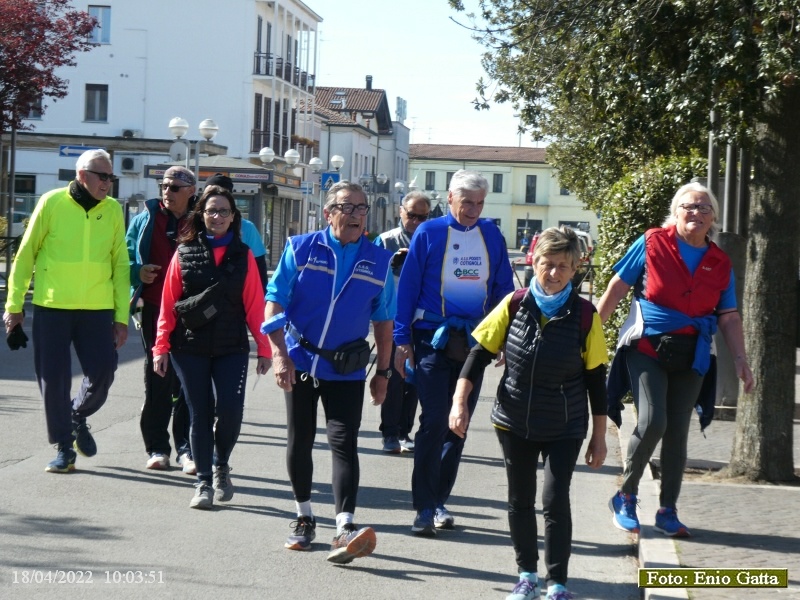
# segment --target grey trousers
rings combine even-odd
[[[661,481],[660,506],[675,509],[680,490],[687,457],[687,441],[692,412],[702,385],[703,378],[691,369],[670,372],[663,368],[657,360],[632,349],[627,354],[627,363],[634,402],[638,417],[636,427],[630,438],[623,474],[623,481],[620,492],[638,495],[639,482],[657,445],[661,440]]]

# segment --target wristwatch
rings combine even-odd
[[[392,377],[392,372],[391,368],[386,368],[388,369],[376,369],[375,373],[377,377],[378,376],[383,376],[388,380]]]

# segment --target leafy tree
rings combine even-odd
[[[69,0],[1,0],[0,5],[0,134],[15,125],[19,129],[26,129],[23,119],[28,116],[30,108],[46,98],[60,99],[66,96],[68,81],[56,75],[56,69],[76,65],[74,53],[88,51],[93,45],[88,38],[97,21],[86,12],[71,9]],[[42,111],[46,110],[46,104],[42,103]]]
[[[733,141],[753,152],[746,281],[743,308],[748,352],[757,382],[755,391],[739,399],[736,436],[729,472],[753,478],[777,481],[793,479],[792,418],[794,403],[796,296],[795,280],[800,259],[800,89],[800,4],[795,0],[577,0],[565,3],[552,0],[478,0],[479,12],[473,16],[475,36],[488,47],[482,63],[491,81],[478,83],[477,108],[492,102],[514,102],[533,135],[553,140],[548,153],[563,182],[594,210],[603,210],[609,188],[625,174],[657,157],[703,148],[712,108],[719,116],[715,132],[721,141]],[[454,9],[465,10],[462,0],[448,0]]]

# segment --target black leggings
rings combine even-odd
[[[509,431],[495,429],[503,452],[508,482],[508,516],[511,536],[519,572],[537,573],[538,554],[535,506],[538,458],[541,453],[544,467],[544,483],[542,493],[542,504],[545,527],[544,544],[547,585],[560,584],[565,585],[568,577],[568,564],[571,553],[572,527],[570,499],[570,484],[582,443],[581,439],[567,439],[544,442],[527,440]]]
[[[360,474],[357,447],[365,387],[365,381],[336,381],[316,380],[318,387],[314,387],[314,378],[298,371],[292,392],[285,392],[287,412],[287,468],[296,502],[310,501],[313,471],[312,449],[316,433],[318,400],[321,400],[325,412],[328,443],[332,453],[332,484],[336,514],[344,512],[355,513]]]

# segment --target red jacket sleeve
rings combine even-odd
[[[153,357],[168,353],[170,348],[169,338],[175,327],[177,318],[174,309],[175,302],[182,296],[182,276],[177,252],[175,253],[170,263],[166,274],[162,294],[161,305],[157,328],[156,342],[153,348]]]
[[[243,290],[243,302],[248,326],[257,344],[259,357],[272,358],[272,353],[268,338],[259,330],[264,318],[265,302],[264,289],[261,282],[261,277],[252,251],[248,251],[248,262],[247,275]]]

